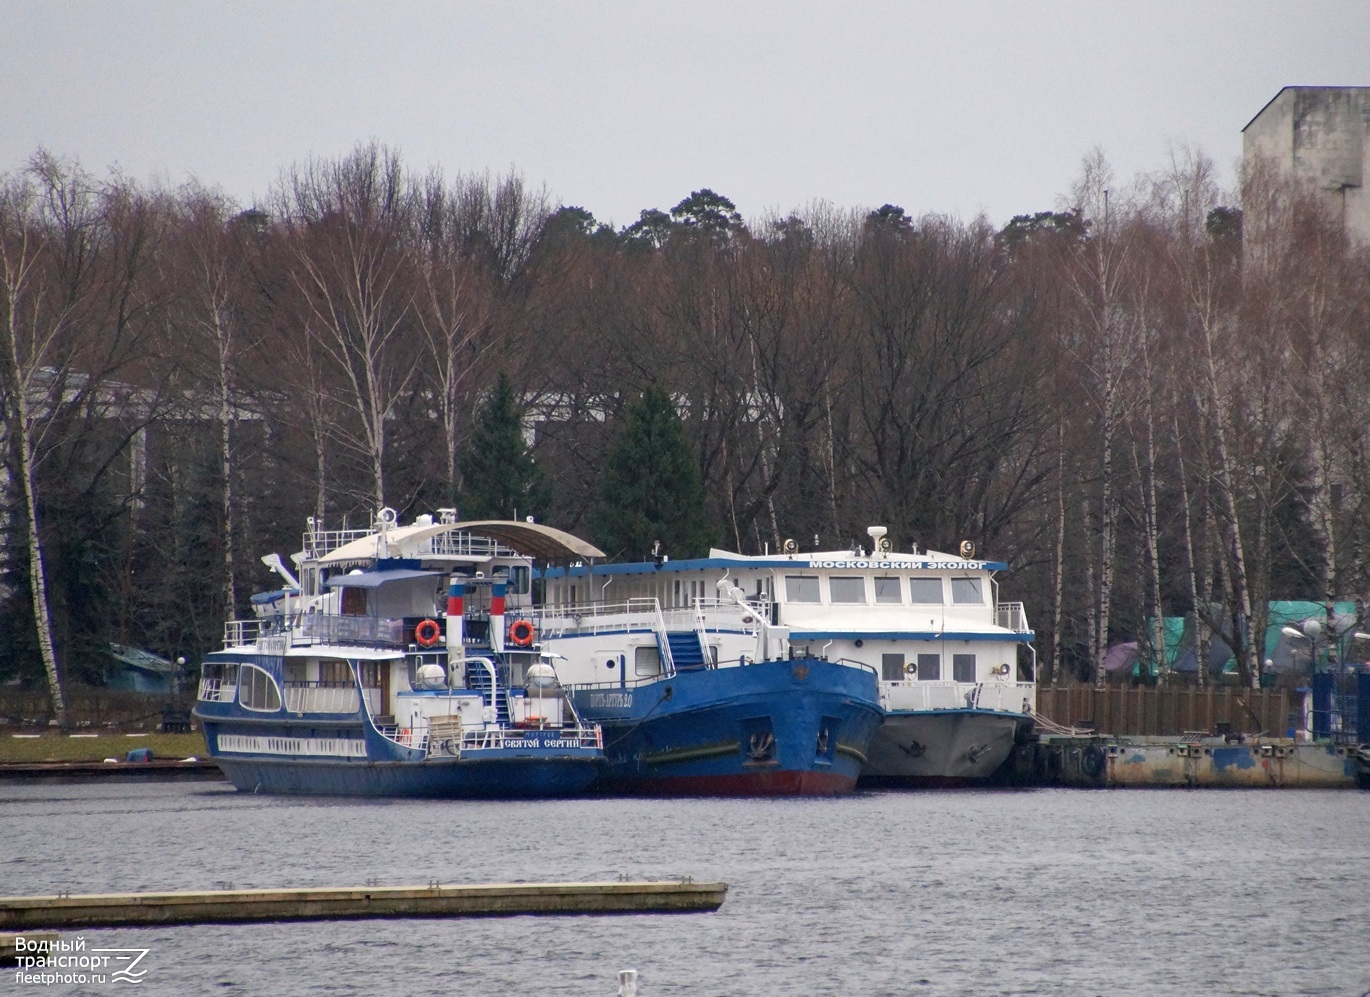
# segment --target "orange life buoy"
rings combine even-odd
[[[414,633],[416,643],[425,648],[429,648],[437,644],[441,636],[441,629],[436,621],[431,619],[425,619],[416,625]]]
[[[535,631],[531,621],[521,619],[513,622],[509,627],[508,636],[510,643],[519,647],[528,647],[534,642]]]

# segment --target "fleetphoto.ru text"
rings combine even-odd
[[[20,935],[15,938],[16,969],[13,977],[16,985],[42,986],[63,985],[140,984],[148,970],[140,964],[151,950],[143,948],[88,948],[83,935],[72,939],[31,938]]]

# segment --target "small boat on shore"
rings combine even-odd
[[[531,559],[506,544],[516,542],[553,560],[598,556],[598,550],[562,532],[529,523],[458,524],[451,510],[400,527],[392,510],[384,509],[369,530],[324,531],[311,521],[296,561],[299,580],[273,555],[262,559],[285,580],[285,588],[253,598],[257,616],[227,624],[224,649],[205,656],[196,708],[210,755],[237,789],[275,793],[466,798],[554,797],[584,793],[596,783],[605,761],[600,727],[583,722],[558,682],[556,670],[527,641],[504,641],[506,601],[530,605]]]

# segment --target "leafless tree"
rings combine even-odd
[[[417,353],[403,343],[412,301],[405,244],[414,215],[414,188],[404,172],[398,154],[373,142],[336,161],[312,160],[285,173],[272,202],[289,233],[288,250],[300,325],[344,380],[356,426],[356,447],[368,462],[372,480],[372,500],[377,510],[385,504],[385,466],[388,423],[415,370]]]

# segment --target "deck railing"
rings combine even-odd
[[[356,686],[351,683],[329,682],[287,682],[283,683],[285,711],[295,713],[355,713],[359,707],[359,698]]]
[[[475,535],[465,531],[451,531],[437,535],[420,543],[416,548],[417,556],[458,556],[480,558],[517,556],[517,552],[488,537]],[[370,537],[379,537],[374,529],[345,529],[341,530],[322,530],[304,534],[302,547],[308,559],[318,559],[350,543]]]
[[[1035,685],[1031,683],[1008,682],[962,683],[951,681],[929,681],[908,680],[882,685],[882,694],[887,710],[936,710],[973,708],[1014,713],[1026,713],[1034,708]]]
[[[515,728],[468,728],[461,731],[459,752],[469,749],[492,749],[508,747],[526,747],[526,736],[534,731]],[[447,738],[437,739],[431,745],[427,729],[412,729],[389,725],[377,726],[377,731],[384,737],[403,747],[420,750],[431,756],[451,755],[455,753]],[[603,749],[602,729],[598,725],[561,728],[556,733],[557,740],[564,742],[557,747],[571,747]]]
[[[626,627],[652,631],[705,629],[725,623],[735,624],[745,629],[754,625],[757,617],[765,613],[766,609],[743,609],[731,601],[700,598],[694,599],[687,607],[663,608],[656,597],[638,597],[619,602],[543,607],[539,613],[539,631],[550,635],[591,634],[609,630],[620,630]],[[743,622],[750,616],[752,623]]]
[[[310,614],[302,617],[301,626],[297,632],[304,640],[296,639],[294,643],[324,643],[377,645],[395,647],[404,647],[404,620],[397,618],[381,618],[320,614]]]
[[[1007,603],[999,603],[996,608],[996,621],[998,626],[1019,633],[1031,633],[1026,617],[1025,608],[1023,602],[1009,602]]]
[[[368,528],[360,529],[320,530],[312,532],[306,531],[303,536],[302,548],[308,559],[318,559],[351,542],[373,535],[376,532]]]

